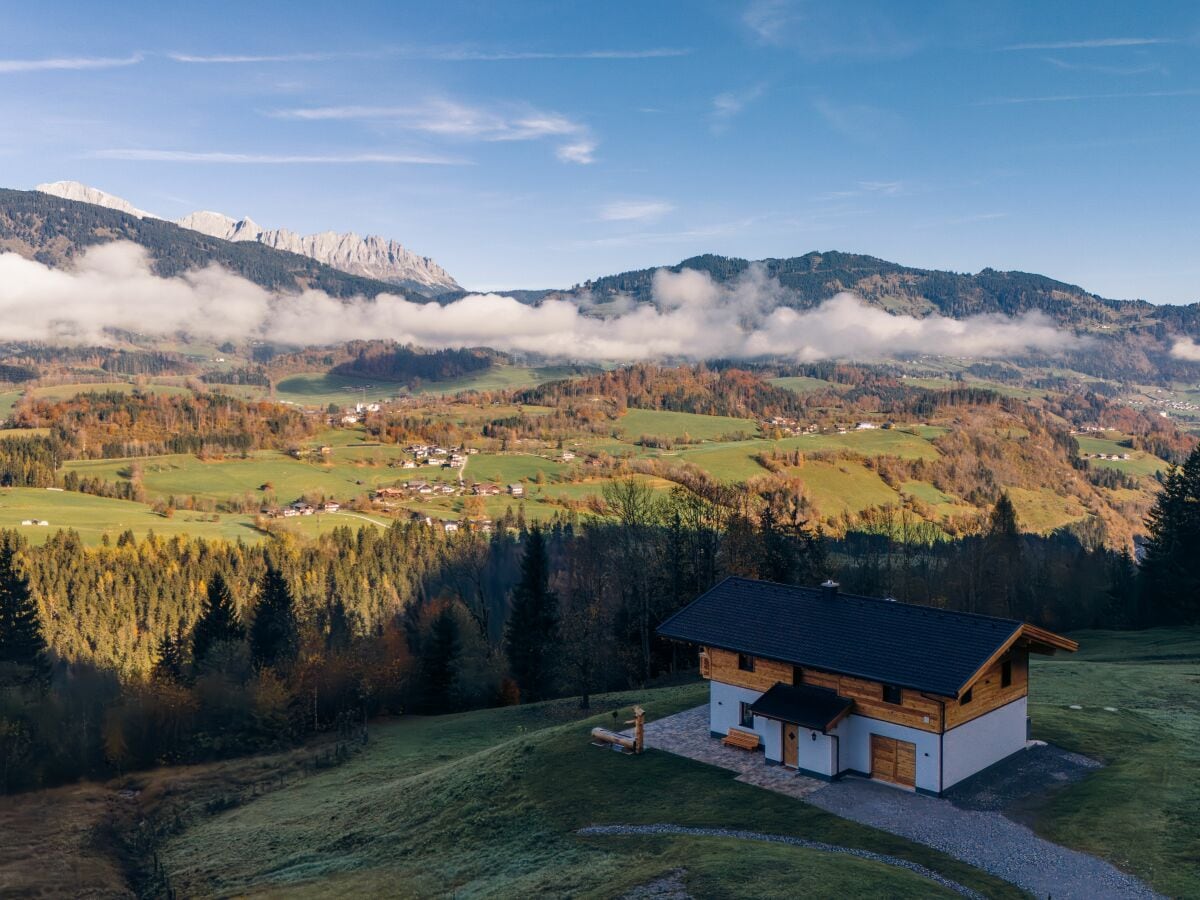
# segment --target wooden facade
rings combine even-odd
[[[961,702],[961,698],[939,697],[906,688],[891,688],[891,692],[898,694],[899,702],[889,702],[885,697],[885,684],[799,666],[754,656],[749,670],[741,665],[742,654],[711,647],[701,649],[701,675],[714,681],[762,692],[778,684],[803,684],[827,688],[855,701],[853,714],[932,733],[941,733],[1026,696],[1028,688],[1028,650],[1023,646],[1010,646],[972,681],[968,703]],[[1009,684],[1004,683],[1006,670],[1009,674]]]

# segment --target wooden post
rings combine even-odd
[[[627,725],[634,724],[634,744],[633,749],[634,753],[640,754],[644,748],[644,709],[636,705],[633,709],[635,719],[626,721]]]

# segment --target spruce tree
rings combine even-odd
[[[185,680],[186,659],[185,654],[185,640],[182,633],[177,633],[173,636],[169,633],[165,633],[158,643],[155,662],[152,675],[157,680],[181,685]]]
[[[1196,447],[1181,467],[1174,467],[1168,474],[1147,520],[1149,535],[1141,577],[1145,607],[1150,620],[1147,624],[1188,624],[1200,622],[1200,447]]]
[[[245,637],[245,630],[239,619],[233,597],[226,580],[219,571],[209,579],[204,609],[193,630],[192,643],[193,662],[198,667],[202,666],[211,648],[218,643],[240,641]]]
[[[298,628],[291,591],[281,572],[269,564],[262,584],[261,593],[250,635],[251,657],[256,667],[286,668],[295,658],[299,649]]]
[[[21,685],[45,685],[49,675],[49,663],[46,644],[42,632],[37,607],[30,590],[28,579],[18,571],[16,563],[16,548],[10,540],[5,540],[0,546],[0,684]]]
[[[434,619],[428,636],[423,641],[421,659],[421,703],[426,712],[441,713],[457,710],[459,698],[456,684],[461,651],[460,626],[452,608],[448,604]]]
[[[521,564],[521,577],[513,592],[511,610],[506,628],[505,643],[511,672],[520,689],[522,701],[534,701],[546,698],[553,690],[556,672],[558,625],[558,598],[549,586],[549,563],[543,532],[535,525],[527,534],[525,551]]]

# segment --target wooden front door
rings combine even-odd
[[[908,787],[915,787],[916,744],[875,734],[871,734],[871,777]]]
[[[798,767],[798,729],[796,725],[784,722],[781,726],[783,730],[783,761],[785,765],[793,768]]]

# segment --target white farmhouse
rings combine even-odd
[[[701,674],[710,680],[710,733],[728,745],[763,753],[764,765],[784,765],[808,776],[829,780],[851,773],[936,795],[1027,746],[1028,654],[1078,649],[1074,641],[1022,622],[840,593],[833,581],[819,588],[802,588],[729,577],[659,626],[660,636],[699,645]]]

